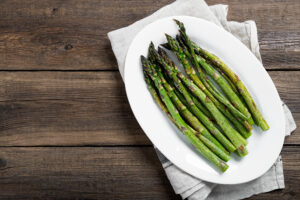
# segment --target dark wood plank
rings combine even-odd
[[[0,26],[0,69],[5,70],[21,69],[50,70],[56,69],[61,70],[87,70],[91,69],[98,70],[116,70],[117,66],[108,40],[106,35],[109,31],[126,26],[152,13],[164,5],[169,4],[171,0],[156,1],[152,0],[145,1],[131,0],[87,0],[45,1],[33,0],[29,1],[13,0],[2,0],[0,4],[0,13],[1,17]],[[258,25],[259,37],[265,67],[269,69],[278,68],[300,69],[300,57],[299,53],[300,35],[300,2],[296,0],[283,1],[259,0],[252,1],[246,0],[241,1],[217,0],[207,0],[208,4],[226,3],[230,5],[229,19],[240,21],[254,19]]]
[[[149,145],[151,144],[137,123],[129,107],[121,78],[118,72],[0,72],[0,146],[32,146],[51,145],[55,146],[84,145]],[[300,71],[295,72],[270,72],[282,98],[290,106],[299,127],[300,125],[300,106],[299,102],[300,94]],[[286,144],[300,144],[299,128],[293,135],[286,140]]]
[[[7,145],[82,145],[150,144],[134,118],[128,103],[122,81],[118,72],[49,72],[9,72],[7,73],[0,73],[1,80],[0,109],[2,113],[0,123],[1,131],[0,138],[0,146]]]
[[[0,148],[0,199],[104,199],[177,199],[152,148],[51,148]]]
[[[179,199],[174,193],[164,173],[152,147],[107,148],[77,148],[12,148],[0,148],[0,199],[110,199]],[[285,147],[282,153],[285,171],[286,189],[256,196],[251,199],[273,199],[275,200],[300,199],[300,172],[299,168],[300,160],[300,147]]]

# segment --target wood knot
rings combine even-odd
[[[53,8],[52,11],[53,15],[54,14],[58,11],[58,8]]]
[[[70,50],[74,47],[70,44],[66,44],[68,45],[65,45],[64,49],[66,50]]]
[[[6,160],[0,158],[0,168],[1,168],[5,167],[7,163],[6,164]]]

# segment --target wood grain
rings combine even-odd
[[[0,77],[0,125],[0,146],[77,146],[90,145],[149,145],[151,144],[139,126],[131,112],[126,96],[121,78],[118,72],[1,72]],[[298,126],[300,125],[300,72],[276,72],[269,72],[277,87],[282,98],[289,106],[293,113]],[[299,128],[295,133],[286,140],[286,144],[300,144]]]
[[[154,0],[143,1],[131,0],[71,0],[61,1],[57,0],[47,1],[32,0],[28,1],[12,0],[1,0],[0,5],[0,70],[7,70],[116,70],[117,66],[107,36],[108,32],[128,25],[152,13],[164,5],[169,4],[171,0],[158,1]],[[229,19],[240,21],[252,19],[257,23],[262,56],[266,69],[300,69],[300,1],[296,0],[283,1],[259,0],[252,1],[246,0],[241,1],[207,0],[208,4],[224,3],[229,5]]]
[[[107,35],[108,32],[128,25],[154,12],[173,0],[149,0],[145,1],[135,0],[54,0],[48,1],[30,0],[26,1],[14,0],[0,0],[0,180],[0,199],[144,199],[178,199],[168,181],[149,141],[134,118],[127,101],[123,85]],[[261,51],[265,68],[273,71],[269,72],[283,100],[293,112],[298,128],[300,124],[300,0],[206,0],[209,5],[221,3],[229,5],[228,19],[237,21],[256,20]],[[277,200],[300,199],[300,133],[299,129],[286,139],[283,154],[286,189],[254,196],[249,199]]]
[[[164,173],[152,147],[125,147],[113,148],[109,147],[91,148],[86,147],[78,148],[10,148],[0,148],[0,199],[90,199],[163,199],[179,199],[174,193]],[[251,199],[271,199],[277,200],[300,199],[300,185],[299,187],[300,175],[299,167],[300,161],[300,151],[299,147],[285,147],[282,153],[285,170],[286,189],[257,196]]]
[[[221,3],[229,5],[229,14],[228,19],[236,21],[245,21],[250,19],[256,22],[262,58],[264,64],[267,69],[299,69],[300,57],[300,22],[299,24],[300,16],[300,1],[295,1],[291,0],[283,1],[278,0],[274,1],[270,0],[255,0],[251,1],[245,0],[209,0],[206,2],[210,5]]]
[[[155,154],[153,148],[0,148],[0,199],[104,199],[175,199],[176,196],[171,187]]]

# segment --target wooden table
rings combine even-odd
[[[132,114],[126,98],[124,88],[111,47],[106,35],[109,31],[123,27],[150,14],[162,6],[168,4],[171,0],[156,1],[124,0],[32,0],[28,1],[14,0],[1,0],[0,5],[0,146],[0,199],[180,199],[174,193],[166,177],[150,142],[140,128]],[[266,68],[276,85],[282,98],[290,108],[299,127],[300,123],[300,0],[281,1],[277,0],[207,0],[209,5],[220,3],[229,4],[229,19],[240,21],[251,19],[255,20],[257,24],[262,57]],[[286,139],[282,153],[286,185],[285,189],[255,196],[250,199],[300,199],[300,128]]]

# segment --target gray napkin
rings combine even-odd
[[[212,22],[231,33],[247,46],[261,62],[256,25],[254,21],[248,21],[241,23],[231,21],[227,21],[227,17],[228,5],[221,5],[209,6],[202,0],[178,0],[160,9],[151,15],[143,19],[138,21],[131,25],[108,33],[112,48],[118,63],[119,70],[123,78],[125,59],[129,47],[136,34],[144,27],[148,24],[158,19],[170,16],[179,15],[187,15],[201,18]],[[259,194],[277,189],[284,188],[284,178],[281,157],[279,157],[272,167],[262,176],[248,183],[236,185],[219,185],[203,181],[192,176],[183,171],[178,168],[156,149],[157,154],[176,194],[180,194],[183,199],[196,200],[208,199],[211,200],[231,200],[247,198],[255,194]],[[283,103],[283,106],[286,118],[286,135],[290,135],[290,133],[296,129],[296,125],[290,111],[287,106]]]

